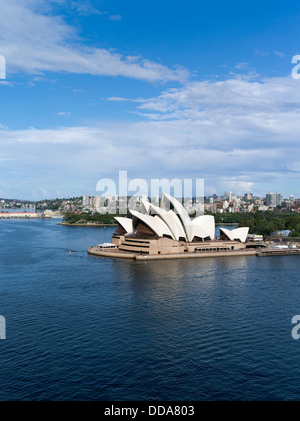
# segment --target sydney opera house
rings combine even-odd
[[[122,217],[115,217],[118,227],[112,237],[111,243],[103,245],[98,245],[98,250],[100,252],[95,254],[111,255],[117,257],[129,257],[134,258],[137,256],[166,256],[190,254],[198,254],[210,252],[217,252],[240,251],[246,248],[245,244],[249,228],[245,227],[231,230],[220,228],[220,235],[216,239],[215,232],[215,221],[213,215],[204,215],[191,219],[188,213],[182,204],[175,198],[167,194],[163,194],[160,207],[156,206],[145,200],[141,200],[142,211],[130,210],[132,218]],[[93,251],[97,251],[93,247]]]

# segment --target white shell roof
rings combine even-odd
[[[165,223],[169,228],[172,233],[172,238],[178,241],[180,236],[181,237],[185,239],[186,239],[186,235],[183,229],[181,222],[173,211],[167,211],[161,208],[151,204],[150,206],[151,206],[150,210],[153,210]]]
[[[149,201],[142,199],[141,200],[142,206],[145,214],[149,214],[149,211],[151,204]]]
[[[242,228],[238,228],[231,230],[229,230],[224,228],[220,228],[220,231],[224,233],[230,240],[240,240],[241,242],[245,242],[246,240],[249,229],[249,227],[240,227]]]
[[[124,217],[115,217],[114,219],[121,225],[126,232],[126,233],[131,234],[133,232],[132,219]]]
[[[168,226],[157,216],[146,215],[136,211],[132,210],[130,210],[131,214],[135,217],[143,222],[153,231],[160,237],[164,235],[168,235],[172,237],[173,237],[171,232]]]
[[[166,210],[169,210],[168,202],[172,204],[174,208],[176,213],[180,219],[186,233],[187,239],[188,241],[192,241],[193,235],[193,230],[190,226],[191,224],[191,220],[188,214],[188,213],[184,207],[178,200],[171,196],[165,193],[162,196],[161,207]]]
[[[192,223],[194,226],[194,236],[202,237],[201,232],[202,231],[206,232],[208,238],[209,236],[212,241],[215,237],[215,221],[213,216],[211,215],[201,215],[193,220]]]
[[[125,229],[126,233],[132,234],[139,220],[145,223],[157,236],[161,237],[167,235],[178,241],[180,237],[191,243],[194,237],[215,239],[215,221],[213,215],[203,215],[191,220],[184,206],[176,199],[165,193],[162,195],[161,207],[156,206],[145,200],[141,200],[145,213],[139,212],[134,210],[130,210],[133,217],[132,219],[123,217],[115,217],[116,221]],[[220,228],[220,231],[226,235],[229,240],[239,240],[245,242],[249,230],[248,226],[231,230]],[[170,203],[174,207],[174,211],[170,209]]]

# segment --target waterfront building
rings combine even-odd
[[[215,238],[215,221],[213,215],[202,215],[197,217],[192,220],[184,206],[175,198],[167,194],[163,194],[160,207],[153,204],[145,200],[141,199],[141,212],[134,210],[130,210],[132,218],[122,217],[114,217],[118,224],[118,228],[113,235],[111,242],[117,246],[116,252],[123,254],[124,258],[128,254],[168,255],[177,254],[209,252],[213,252],[236,251],[245,249],[245,243],[249,229],[248,227],[239,228],[231,230],[224,229],[220,229],[220,238]]]
[[[48,209],[47,209],[43,211],[42,216],[44,218],[61,218],[62,216],[59,211],[55,211]]]
[[[282,230],[280,231],[276,231],[272,233],[271,234],[271,235],[276,236],[288,237],[291,232],[290,230]]]
[[[247,240],[252,241],[259,242],[263,242],[263,235],[253,234],[248,234],[247,236]]]
[[[41,216],[42,215],[36,212],[30,212],[25,211],[27,212],[0,212],[0,219],[11,219],[30,218],[37,218]]]

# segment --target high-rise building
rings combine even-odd
[[[86,194],[84,194],[83,197],[83,205],[84,207],[88,207],[90,203],[90,197]]]
[[[95,208],[98,209],[101,207],[101,197],[99,196],[95,196],[94,203]]]
[[[229,202],[232,202],[234,199],[234,193],[230,191],[228,194],[228,198]]]
[[[266,205],[272,207],[276,207],[277,205],[281,205],[283,200],[283,196],[281,194],[277,193],[268,193],[266,196]]]

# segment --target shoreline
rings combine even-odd
[[[64,222],[60,223],[57,225],[72,226],[81,226],[96,227],[113,226],[118,226],[118,224],[106,224],[88,223],[62,223]],[[230,226],[235,226],[239,224],[237,223],[217,223],[214,225],[221,225],[221,226],[225,225]]]
[[[219,223],[215,223],[215,225],[222,225],[222,226],[224,225],[227,226],[225,225],[230,226],[235,226],[239,225],[238,221],[237,223],[231,223],[221,222]]]
[[[76,224],[78,223],[73,224],[69,223],[60,223],[57,225],[70,226],[75,226],[83,227],[81,226],[96,227],[102,227],[113,226],[117,226],[117,224],[102,224],[88,223],[84,223]]]

